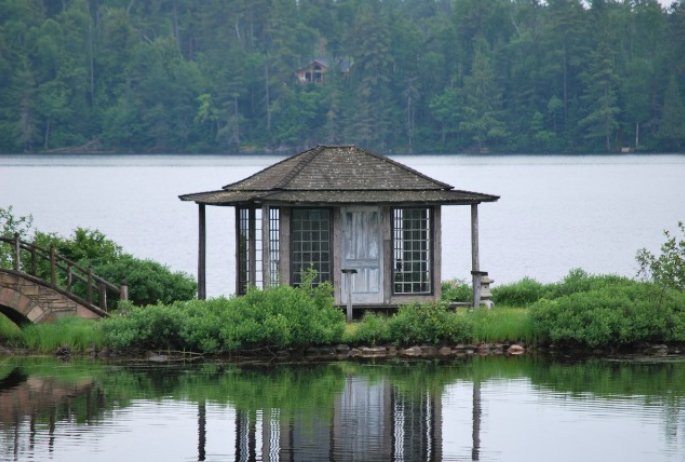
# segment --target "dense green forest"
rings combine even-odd
[[[122,152],[242,152],[301,148],[318,144],[355,144],[383,152],[616,152],[626,149],[671,152],[685,150],[685,0],[663,9],[656,0],[155,0],[0,0],[0,151],[91,150]],[[299,82],[295,73],[309,66],[316,57],[328,64],[322,82]]]

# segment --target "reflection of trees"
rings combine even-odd
[[[550,389],[566,399],[597,400],[629,399],[660,410],[667,439],[672,443],[682,439],[682,404],[685,393],[685,363],[626,363],[590,360],[562,363],[536,358],[472,358],[464,361],[433,361],[366,363],[336,363],[282,366],[260,366],[211,364],[156,368],[114,368],[93,364],[72,367],[36,366],[24,368],[0,363],[0,442],[21,456],[41,440],[54,444],[56,425],[63,421],[75,426],[98,424],[109,410],[128,407],[134,398],[169,399],[190,403],[197,408],[197,458],[201,461],[207,458],[206,448],[213,434],[207,432],[209,406],[222,405],[235,410],[235,457],[240,461],[354,460],[358,457],[381,460],[439,460],[443,458],[442,402],[446,387],[460,382],[473,391],[459,397],[471,410],[471,460],[481,458],[481,421],[487,402],[482,401],[481,386],[494,379],[525,378],[547,395]]]

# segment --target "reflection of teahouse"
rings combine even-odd
[[[232,206],[236,208],[236,292],[242,295],[248,286],[264,287],[284,283],[297,285],[311,266],[318,272],[317,281],[330,280],[334,286],[336,303],[346,305],[348,290],[341,269],[355,269],[356,273],[350,274],[353,308],[391,308],[401,304],[430,301],[440,298],[442,240],[441,235],[441,205],[471,205],[472,269],[479,272],[478,227],[478,203],[498,201],[499,196],[456,190],[452,186],[433,179],[391,159],[353,146],[320,146],[292,156],[240,181],[226,186],[219,190],[182,195],[181,200],[199,203],[200,223],[198,281],[200,299],[206,296],[205,258],[206,248],[205,223],[205,205]]]

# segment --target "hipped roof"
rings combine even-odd
[[[248,204],[299,205],[353,204],[374,204],[389,205],[406,204],[425,205],[472,204],[497,201],[500,196],[456,190],[452,186],[429,177],[387,157],[353,146],[320,146],[302,152],[266,168],[245,179],[225,186],[220,190],[187,194],[179,196],[181,200],[210,205],[244,205]]]

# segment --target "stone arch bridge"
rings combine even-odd
[[[54,248],[46,249],[23,241],[17,235],[13,238],[0,238],[0,312],[18,324],[50,322],[65,316],[77,316],[90,319],[96,319],[108,316],[108,294],[113,295],[121,300],[128,300],[128,287],[124,281],[119,287],[92,273],[91,268],[85,268],[56,253]]]

